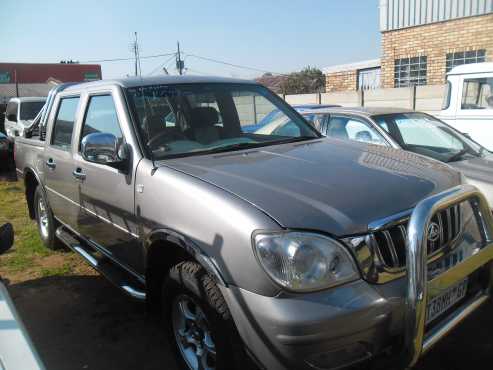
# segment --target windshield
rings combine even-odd
[[[20,119],[23,120],[30,120],[34,119],[39,112],[41,110],[45,103],[44,101],[41,101],[37,102],[23,102],[21,103],[20,114]]]
[[[233,150],[300,140],[306,140],[319,137],[315,130],[278,98],[265,88],[257,85],[243,84],[189,84],[185,85],[162,85],[128,88],[127,95],[146,147],[155,160],[173,157]],[[267,115],[275,110],[279,112],[266,119]]]
[[[422,113],[401,113],[376,116],[372,118],[379,126],[390,134],[405,149],[413,152],[431,157],[441,161],[451,162],[468,158],[482,156],[486,155],[486,151],[478,144],[469,139],[442,122],[429,115]]]

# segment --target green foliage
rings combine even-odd
[[[308,66],[299,72],[294,72],[288,75],[286,79],[282,83],[281,89],[284,94],[300,94],[309,93],[324,92],[325,88],[325,76],[322,71],[317,68],[312,67]]]

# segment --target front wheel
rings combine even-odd
[[[164,318],[167,325],[169,341],[181,369],[188,370],[210,370],[253,369],[251,363],[246,357],[238,334],[225,301],[218,287],[210,275],[196,262],[186,261],[175,266],[171,269],[163,287],[163,296]]]

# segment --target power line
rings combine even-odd
[[[98,63],[107,62],[124,61],[135,60],[135,57],[129,57],[127,58],[117,58],[107,59],[93,60],[81,61],[78,63]],[[175,51],[171,53],[160,54],[144,56],[140,56],[140,59],[147,59],[163,57],[168,56],[175,55]]]
[[[256,68],[231,63],[211,58],[183,52],[183,54],[189,56],[189,57],[193,57],[207,61],[230,66],[237,68],[255,71],[265,73],[270,73],[285,76],[286,74],[269,71]]]
[[[154,69],[148,74],[149,76],[154,74],[155,73],[159,70],[168,65],[170,61],[172,61],[175,56],[174,54],[169,58],[165,60],[165,61],[161,63]]]

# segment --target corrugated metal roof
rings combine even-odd
[[[380,31],[386,31],[433,23],[460,18],[488,14],[493,12],[493,0],[380,0]]]
[[[372,68],[381,66],[381,59],[373,59],[359,62],[330,66],[323,68],[323,71],[325,74],[332,73],[348,71],[352,71],[361,69]]]

